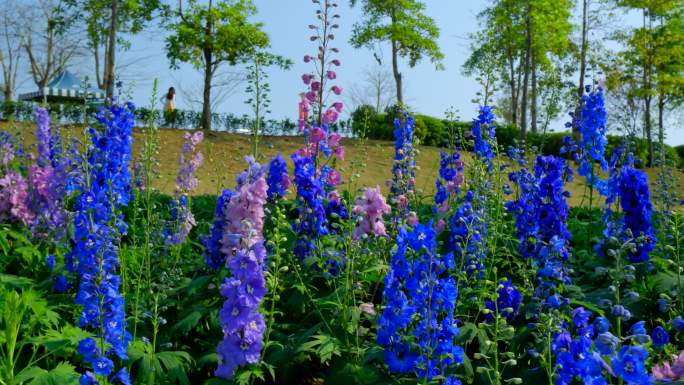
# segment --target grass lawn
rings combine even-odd
[[[205,136],[204,142],[199,146],[206,160],[198,172],[199,186],[195,194],[218,194],[223,188],[235,186],[234,177],[244,169],[244,157],[252,152],[251,138],[245,135],[217,132]],[[346,150],[346,160],[336,165],[346,182],[341,188],[353,191],[364,186],[380,185],[386,193],[385,181],[391,178],[391,170],[395,144],[391,141],[343,139]],[[155,187],[166,193],[172,193],[178,168],[178,159],[183,140],[184,130],[170,129],[159,129],[159,153],[157,157],[159,164],[159,177],[155,182]],[[440,148],[420,145],[417,159],[416,188],[424,194],[431,194],[434,190],[434,182],[439,170]],[[289,161],[289,156],[303,144],[302,137],[279,137],[267,136],[260,139],[258,160],[262,163],[267,163],[270,158],[279,152]],[[569,201],[570,205],[580,205],[585,190],[582,177],[566,185],[571,194]],[[6,122],[0,122],[0,130],[15,132],[18,128],[29,146],[35,141],[32,132],[35,126],[17,123],[15,129]],[[140,155],[141,130],[135,129],[134,134],[133,156],[136,160]],[[653,195],[657,169],[647,169],[647,173],[651,182],[651,191]],[[675,170],[675,177],[681,186],[684,181],[684,173]],[[81,131],[72,128],[63,128],[65,137]],[[462,157],[466,163],[472,160],[471,153],[463,152]]]

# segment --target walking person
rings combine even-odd
[[[170,87],[166,95],[163,97],[164,103],[163,111],[165,120],[165,125],[171,128],[175,128],[176,119],[177,115],[176,106],[176,92],[174,87]]]

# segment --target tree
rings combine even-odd
[[[389,41],[392,54],[392,67],[398,104],[402,105],[404,101],[402,83],[402,74],[399,70],[398,58],[409,58],[409,66],[413,67],[426,56],[434,63],[438,69],[442,68],[441,61],[444,56],[438,46],[439,30],[433,19],[424,14],[426,6],[423,2],[416,0],[363,0],[363,12],[365,19],[355,24],[350,44],[357,48],[364,46],[372,48],[375,43]],[[356,6],[357,0],[350,0],[352,6]]]
[[[626,48],[621,54],[630,69],[629,73],[638,73],[635,69],[640,68],[640,85],[632,90],[632,93],[642,99],[644,107],[643,122],[643,133],[648,145],[649,154],[648,159],[648,166],[652,166],[654,162],[652,107],[654,98],[658,99],[659,117],[659,138],[664,138],[663,116],[668,98],[679,99],[678,95],[681,89],[681,80],[677,81],[681,76],[682,55],[681,22],[681,0],[627,0],[618,2],[620,6],[642,10],[642,26],[634,29],[621,39],[626,42]]]
[[[137,34],[153,19],[156,11],[162,9],[160,0],[66,0],[71,10],[71,17],[84,23],[86,27],[87,47],[93,56],[95,68],[95,77],[98,87],[105,90],[108,100],[112,100],[117,72],[117,63],[116,56],[117,50],[128,47],[128,43],[121,35],[126,34]]]
[[[17,9],[17,4],[8,4],[5,8],[0,11],[0,66],[2,69],[2,91],[5,101],[13,101],[15,95],[18,69],[21,58],[22,49],[19,25],[19,20]]]
[[[177,68],[181,62],[191,63],[194,67],[203,71],[204,78],[201,126],[206,130],[211,130],[211,96],[213,79],[216,72],[223,63],[234,65],[253,54],[256,49],[266,47],[269,42],[268,36],[261,30],[262,23],[249,23],[248,17],[256,13],[256,9],[251,0],[241,0],[219,1],[216,4],[211,0],[206,4],[200,4],[196,1],[190,0],[188,9],[184,10],[180,1],[174,20],[168,26],[172,34],[166,39],[166,52],[173,68]]]
[[[396,93],[394,89],[394,84],[391,73],[380,65],[368,67],[363,70],[362,80],[362,84],[355,84],[350,91],[349,96],[353,110],[363,105],[368,105],[373,106],[376,112],[380,112],[390,105],[392,99]]]
[[[65,3],[60,0],[41,0],[36,3],[25,7],[23,19],[28,21],[22,32],[22,45],[27,55],[29,61],[31,74],[36,86],[42,89],[48,82],[53,77],[66,69],[68,63],[79,53],[81,48],[80,37],[73,27],[72,20],[65,17]]]
[[[560,100],[558,95],[562,86],[563,60],[571,50],[570,37],[572,26],[570,22],[572,1],[568,0],[555,1],[549,0],[498,0],[480,13],[479,18],[483,27],[477,34],[471,35],[471,54],[463,68],[466,74],[475,75],[483,86],[484,92],[483,99],[487,102],[492,99],[492,92],[497,89],[508,89],[510,95],[505,98],[510,104],[509,110],[503,114],[510,118],[511,123],[519,125],[524,140],[528,127],[528,111],[531,116],[531,130],[535,133],[538,129],[537,124],[540,113],[538,103],[539,95],[552,95],[551,104],[545,103],[542,107],[546,123],[551,118],[548,113],[558,113]],[[499,87],[496,83],[502,83]]]

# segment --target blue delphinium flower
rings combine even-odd
[[[645,362],[648,357],[648,353],[642,346],[623,346],[615,357],[611,361],[613,370],[616,376],[620,377],[629,385],[647,385],[652,383],[652,380],[645,366]]]
[[[567,228],[567,220],[569,209],[566,199],[569,194],[564,188],[564,174],[567,168],[563,159],[552,156],[539,156],[536,160],[533,174],[523,168],[519,171],[509,174],[509,179],[519,185],[519,198],[506,204],[507,209],[512,212],[515,218],[517,236],[520,242],[519,251],[523,257],[530,257],[534,259],[534,263],[537,268],[538,284],[535,295],[539,298],[547,298],[546,304],[554,308],[557,301],[554,295],[558,284],[570,282],[564,265],[569,256],[569,242],[571,235]]]
[[[599,87],[593,90],[588,85],[587,92],[583,96],[583,104],[578,117],[575,117],[581,134],[581,139],[579,146],[581,153],[579,157],[580,165],[578,170],[578,174],[587,178],[588,183],[595,184],[598,179],[593,170],[593,163],[598,162],[603,170],[607,170],[608,164],[605,158],[605,152],[607,143],[606,130],[606,112],[604,102],[603,90]]]
[[[472,131],[474,139],[474,152],[478,158],[487,164],[490,171],[492,168],[492,162],[495,155],[494,152],[494,144],[496,140],[495,131],[495,127],[493,123],[495,117],[492,108],[489,106],[480,106],[478,118],[473,120]]]
[[[419,379],[431,380],[436,376],[441,374],[452,383],[458,383],[456,377],[450,374],[454,366],[460,364],[463,359],[464,350],[455,343],[455,339],[459,332],[454,314],[458,293],[455,280],[450,274],[455,266],[452,253],[441,255],[436,252],[435,232],[431,223],[425,225],[416,224],[411,231],[401,226],[397,240],[397,246],[393,253],[390,269],[385,279],[385,287],[383,295],[387,304],[378,322],[378,343],[385,347],[385,358],[391,372],[404,373],[415,372]]]
[[[476,194],[472,191],[468,191],[465,195],[463,203],[455,210],[454,215],[449,219],[450,237],[450,247],[453,252],[459,266],[463,270],[470,274],[477,273],[482,274],[484,271],[484,266],[486,251],[485,245],[483,244],[487,231],[487,227],[484,217],[484,211],[476,201]]]
[[[652,214],[652,205],[650,200],[650,196],[647,175],[641,170],[636,169],[629,164],[622,166],[618,183],[618,191],[621,207],[624,214],[623,221],[623,226],[624,230],[630,230],[634,238],[641,237],[637,244],[636,251],[629,250],[628,255],[629,261],[633,263],[648,261],[650,257],[650,253],[654,248],[656,240],[651,220]]]
[[[436,189],[435,198],[434,196],[436,208],[449,200],[449,197],[457,193],[460,186],[463,182],[463,164],[458,151],[455,150],[450,153],[442,152],[440,154],[440,166],[438,178],[437,178],[435,183]]]
[[[397,205],[397,210],[392,211],[397,214],[397,218],[403,218],[407,216],[410,210],[408,202],[409,198],[414,194],[414,180],[415,158],[413,138],[414,132],[414,117],[405,113],[402,119],[396,118],[394,122],[395,152],[392,170],[392,180],[390,188],[390,201]]]
[[[294,248],[294,252],[300,259],[304,259],[312,254],[312,252],[316,249],[315,240],[320,236],[328,234],[326,211],[324,201],[324,186],[320,179],[316,175],[316,167],[312,157],[294,153],[292,159],[295,167],[294,174],[294,183],[297,187],[297,205],[299,212],[299,218],[293,225],[293,229],[297,235],[296,243]]]
[[[287,192],[287,190],[291,183],[290,179],[288,175],[287,164],[285,160],[279,152],[277,155],[273,157],[269,163],[268,168],[267,180],[268,186],[268,196],[270,201],[274,201],[285,196]]]
[[[210,268],[214,269],[218,269],[225,265],[225,260],[226,256],[221,251],[222,246],[221,241],[223,237],[223,229],[225,226],[225,221],[224,208],[226,204],[235,193],[230,189],[225,189],[219,197],[216,204],[214,220],[211,227],[208,235],[201,238],[204,248],[204,258]]]
[[[667,331],[661,326],[656,326],[653,330],[651,336],[653,343],[654,347],[662,347],[668,343],[669,341],[669,335]]]
[[[499,282],[496,302],[489,300],[485,300],[485,307],[491,311],[494,314],[498,313],[503,314],[506,319],[510,320],[514,318],[517,314],[522,302],[522,296],[518,289],[515,287],[510,279],[506,279]],[[493,320],[492,314],[487,314],[486,319],[490,321]]]
[[[98,383],[97,376],[107,377],[112,374],[114,367],[111,357],[127,360],[126,349],[131,337],[126,329],[124,299],[119,290],[121,279],[116,273],[118,265],[117,248],[120,236],[126,232],[126,225],[119,210],[129,202],[131,192],[129,167],[131,156],[132,130],[134,123],[134,106],[130,103],[124,106],[114,105],[100,111],[96,116],[101,127],[88,130],[93,143],[88,152],[88,170],[79,195],[75,202],[74,234],[72,256],[76,258],[76,267],[79,279],[79,288],[74,302],[82,307],[78,325],[95,331],[103,345],[97,346],[96,341],[89,338],[82,341],[79,350],[85,362],[91,365],[94,374],[84,374],[81,380],[87,383]],[[110,380],[125,380],[127,376],[119,376]]]

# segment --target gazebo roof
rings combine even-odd
[[[77,76],[66,70],[57,75],[41,90],[29,93],[23,94],[19,96],[19,100],[33,100],[46,98],[49,99],[84,99],[83,81]],[[89,88],[84,91],[87,92],[87,97],[93,99],[104,99],[105,95],[102,90],[95,88]]]

